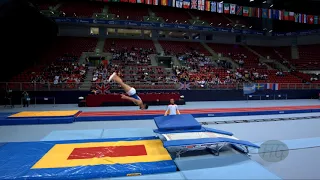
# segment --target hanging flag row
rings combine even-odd
[[[194,9],[202,11],[206,11],[220,13],[237,15],[247,17],[265,18],[278,20],[291,21],[299,23],[312,24],[319,24],[319,16],[315,15],[310,15],[292,12],[281,10],[261,8],[241,6],[234,4],[217,2],[213,1],[201,0],[102,0],[105,2],[123,2],[144,4],[155,5],[169,6],[179,8],[190,9]]]

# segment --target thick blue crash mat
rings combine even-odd
[[[201,129],[201,125],[192,115],[188,114],[184,114],[184,115],[165,116],[155,117],[154,120],[155,123],[158,128],[159,131],[165,131],[184,130],[197,130]]]
[[[73,123],[75,119],[75,117],[61,117],[43,118],[36,117],[34,118],[6,118],[0,119],[0,126],[3,125],[26,125],[43,124],[60,124]]]
[[[83,179],[102,178],[126,176],[150,174],[173,172],[177,169],[175,164],[159,139],[148,137],[150,138],[134,138],[114,139],[80,140],[48,142],[28,142],[6,143],[0,146],[0,179],[61,179],[65,180],[70,179]]]
[[[4,117],[0,118],[0,125],[21,125],[42,124],[56,124],[73,123],[75,120],[75,118],[80,111],[76,110],[72,110],[68,111],[24,111],[12,114],[10,114],[6,117]]]

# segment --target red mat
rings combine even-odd
[[[295,110],[316,109],[320,109],[320,105],[314,105],[312,106],[284,106],[266,107],[246,108],[225,108],[205,109],[182,109],[180,110],[181,114],[186,114],[205,113],[214,113],[235,112],[246,112],[267,111],[276,111],[291,110]],[[81,117],[90,116],[113,116],[134,115],[151,115],[164,114],[165,110],[138,110],[134,111],[111,111],[91,112],[82,112],[78,115]]]

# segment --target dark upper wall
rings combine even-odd
[[[316,44],[320,44],[320,35],[313,35],[303,36],[295,37],[297,36],[287,37],[288,36],[279,37],[269,36],[247,35],[242,37],[243,41],[248,45],[261,46],[290,46],[295,45]],[[233,44],[237,43],[236,38],[237,34],[216,32],[217,33],[205,33],[203,32],[200,40],[210,43],[214,43]],[[85,26],[59,25],[59,36],[90,36],[90,26]],[[100,26],[100,32],[105,32],[106,26]],[[206,36],[212,36],[212,40],[206,41]],[[103,33],[98,36],[106,38],[109,37]],[[178,40],[171,38],[164,38],[166,39],[160,38],[163,40]],[[153,31],[153,37],[156,38],[157,36],[156,31]],[[135,38],[146,38],[141,36]],[[182,42],[187,40],[181,39]],[[118,37],[116,36],[109,36],[112,37]],[[195,40],[188,40],[191,41],[197,41]]]
[[[55,23],[50,19],[41,15],[31,4],[26,1],[13,0],[15,1],[9,1],[1,6],[0,15],[0,20],[1,26],[0,31],[1,47],[0,51],[1,56],[0,59],[1,63],[0,70],[0,80],[3,81],[8,80],[13,75],[31,65],[39,58],[42,52],[45,52],[47,47],[50,46],[51,42],[57,34],[58,29]]]

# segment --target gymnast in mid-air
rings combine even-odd
[[[109,78],[109,82],[113,81],[120,85],[124,91],[125,91],[127,95],[123,94],[121,94],[121,98],[127,100],[131,101],[132,102],[138,106],[139,106],[141,110],[149,109],[148,108],[148,104],[144,103],[143,102],[141,98],[136,94],[136,89],[130,86],[123,82],[123,80],[118,76],[116,72],[114,72]]]

